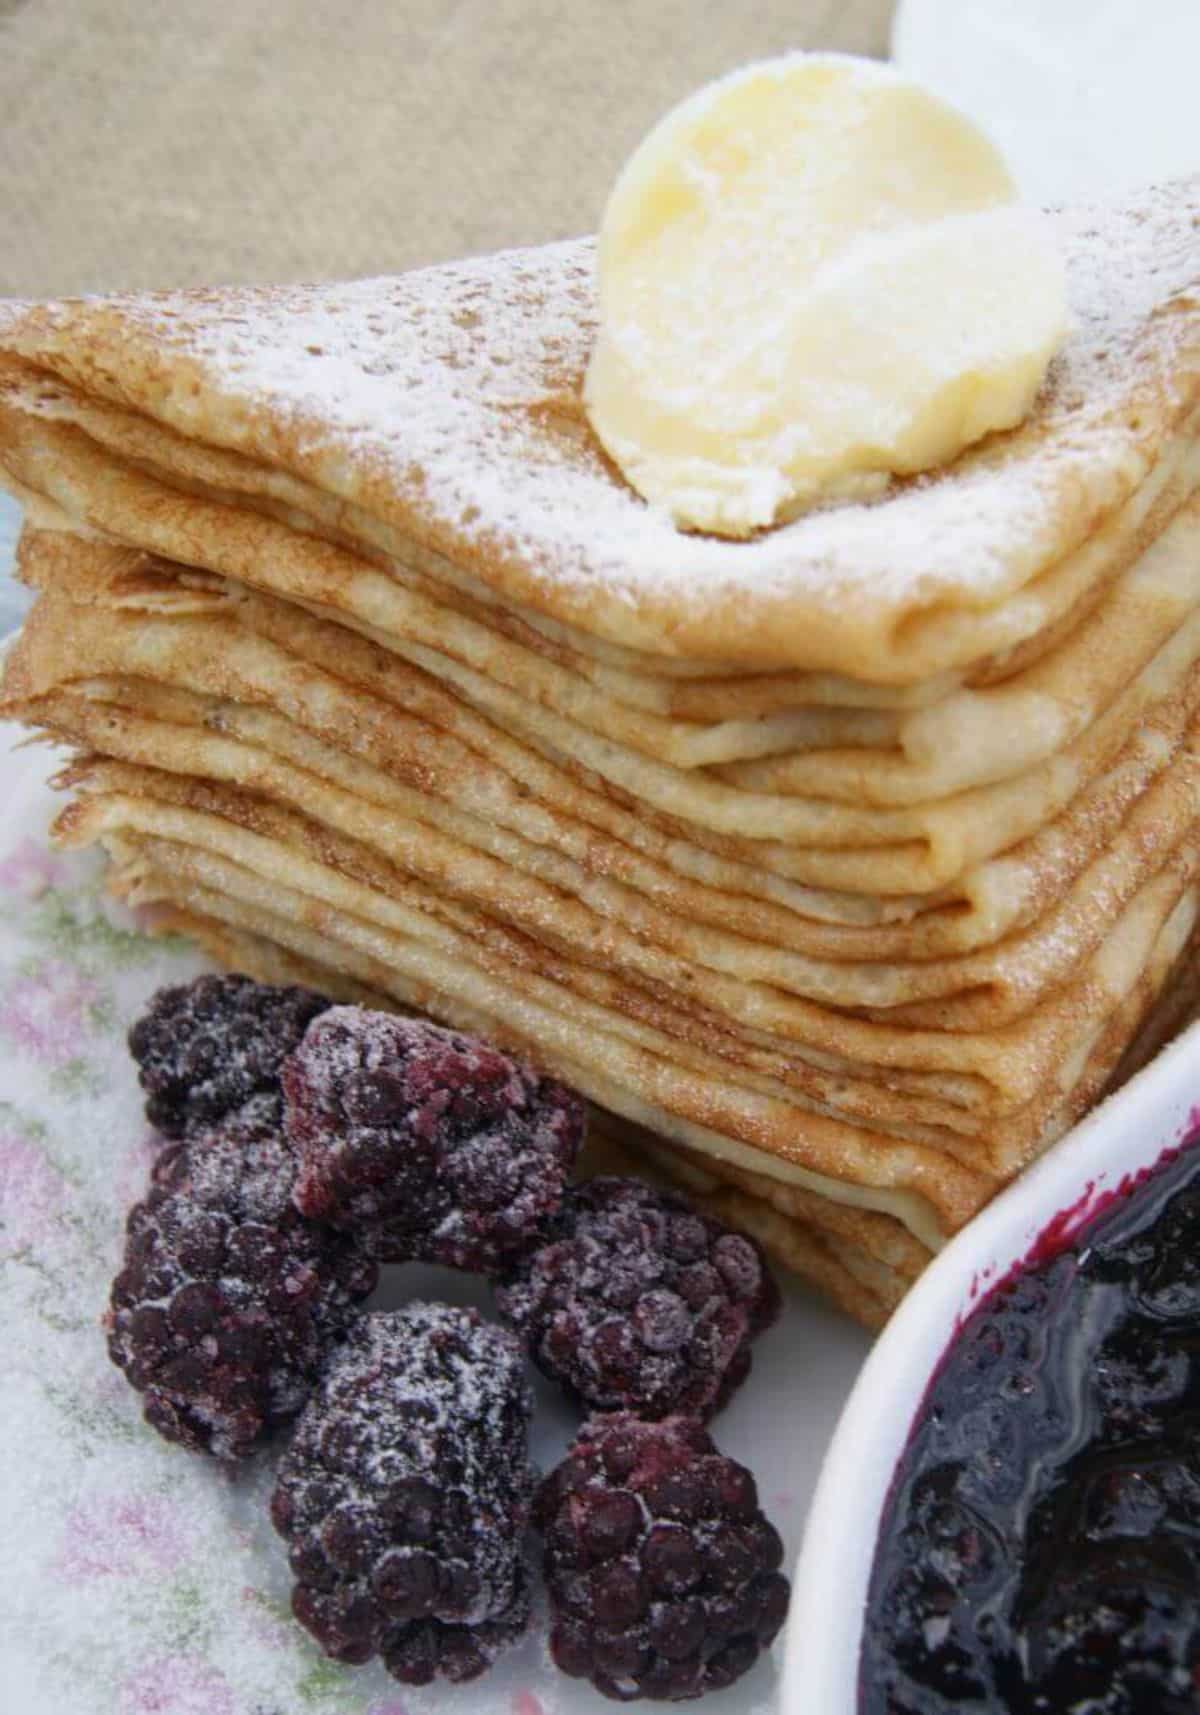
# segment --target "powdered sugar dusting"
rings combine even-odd
[[[521,1335],[539,1367],[595,1412],[629,1409],[650,1420],[680,1411],[705,1419],[726,1403],[750,1371],[752,1341],[776,1318],[779,1294],[758,1246],[709,1217],[695,1214],[684,1200],[633,1180],[602,1176],[571,1190],[549,1242],[521,1258],[496,1291],[497,1309]]]
[[[477,1039],[427,1023],[352,1007],[336,1007],[316,1018],[283,1070],[286,1128],[300,1165],[294,1200],[305,1215],[346,1229],[382,1261],[405,1261],[417,1258],[492,1274],[538,1237],[556,1212],[584,1133],[584,1109],[578,1095]]]
[[[567,1672],[587,1677],[605,1695],[625,1702],[637,1697],[682,1701],[734,1685],[749,1669],[783,1624],[790,1590],[781,1572],[783,1541],[759,1508],[755,1482],[748,1469],[723,1455],[696,1419],[680,1414],[652,1424],[627,1411],[588,1418],[563,1463],[546,1479],[535,1498],[534,1519],[545,1540],[544,1566],[553,1623],[551,1651]]]
[[[304,1222],[290,1203],[294,1163],[278,1128],[278,1098],[270,1090],[255,1095],[218,1126],[166,1147],[154,1164],[149,1192],[129,1213],[124,1263],[113,1284],[108,1322],[110,1355],[144,1399],[145,1419],[168,1440],[227,1459],[246,1457],[268,1431],[295,1416],[304,1404],[329,1351],[344,1333],[358,1305],[375,1287],[378,1272],[345,1238]]]
[[[377,1652],[399,1680],[422,1685],[434,1678],[472,1679],[524,1631],[529,1615],[528,1577],[521,1547],[533,1490],[526,1441],[532,1404],[516,1341],[469,1310],[416,1302],[400,1311],[365,1316],[330,1365],[282,1460],[271,1506],[274,1523],[289,1545],[289,1563],[297,1579],[293,1611],[330,1654],[360,1664]]]
[[[692,615],[750,588],[766,600],[815,602],[830,610],[857,589],[885,605],[932,599],[942,590],[985,601],[1032,575],[1057,545],[1067,495],[1114,499],[1140,475],[1135,450],[1150,424],[1120,410],[1134,375],[1147,412],[1172,410],[1180,359],[1200,341],[1196,223],[1200,180],[1144,194],[1135,210],[1100,205],[1055,217],[1068,261],[1073,328],[1048,380],[1032,424],[966,454],[948,473],[902,485],[881,502],[814,514],[745,544],[682,535],[624,485],[603,458],[581,413],[580,383],[595,329],[591,241],[570,242],[347,285],[232,289],[111,299],[125,329],[194,360],[201,385],[146,383],[148,407],[186,434],[207,421],[201,392],[211,388],[221,401],[220,434],[229,444],[285,460],[330,491],[356,499],[481,568],[510,592],[609,626],[614,604],[668,618],[685,597]],[[53,320],[65,327],[79,311],[60,305]],[[19,334],[19,349],[46,349],[36,336]]]
[[[199,1137],[187,1151],[188,1207],[180,1215],[181,1224],[195,1221],[209,1208],[222,1206],[233,1194],[240,1219],[274,1225],[290,1216],[294,1163],[279,1134],[277,1105],[271,1093],[265,1091],[252,1097],[223,1126]]]
[[[278,1097],[279,1068],[285,1056],[298,1043],[310,1019],[330,1003],[306,989],[251,984],[244,976],[208,976],[187,985],[168,987],[159,992],[130,1032],[130,1047],[146,1097],[147,1118],[168,1137],[183,1136],[216,1123],[262,1092]]]

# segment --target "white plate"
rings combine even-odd
[[[98,1321],[118,1261],[123,1213],[144,1187],[149,1151],[123,1032],[155,986],[193,974],[203,963],[183,946],[150,942],[103,900],[90,856],[51,857],[45,832],[56,802],[44,783],[52,763],[43,747],[13,751],[16,729],[0,726],[0,1308],[5,1357],[0,1370],[0,1510],[7,1544],[0,1558],[0,1707],[17,1715],[326,1715],[599,1715],[613,1705],[550,1667],[544,1652],[544,1624],[486,1678],[460,1690],[399,1688],[377,1667],[351,1670],[325,1662],[286,1616],[288,1582],[281,1547],[262,1517],[271,1458],[231,1481],[209,1462],[165,1445],[141,1424],[138,1400],[106,1358]],[[869,1342],[863,1332],[792,1284],[781,1322],[757,1344],[753,1376],[713,1427],[720,1446],[755,1470],[765,1507],[794,1555],[821,1457]],[[707,1715],[777,1715],[778,1664],[766,1660],[729,1692],[704,1700]],[[417,1267],[389,1271],[385,1302],[423,1295],[486,1304],[486,1294],[464,1276]],[[576,1418],[549,1385],[539,1383],[535,1455],[545,1467],[559,1459]]]
[[[784,1706],[798,1715],[855,1715],[862,1619],[880,1515],[891,1479],[932,1373],[962,1319],[986,1289],[1027,1256],[1055,1216],[1069,1211],[1070,1227],[1077,1226],[1106,1191],[1121,1184],[1124,1176],[1148,1167],[1195,1128],[1200,1112],[1200,1024],[1194,1024],[1123,1090],[1103,1104],[963,1230],[924,1273],[880,1337],[857,1382],[830,1449],[812,1507],[794,1590],[785,1673]]]
[[[1027,198],[1042,204],[1101,197],[1200,170],[1200,125],[1196,117],[1196,68],[1200,61],[1200,6],[1193,0],[901,0],[892,27],[892,55],[899,67],[969,113],[999,145]]]

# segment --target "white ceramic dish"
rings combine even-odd
[[[1200,49],[1200,8],[1191,0],[900,0],[891,29],[892,57],[901,68],[970,114],[999,145],[1027,198],[1042,204],[1104,196],[1200,169],[1200,132],[1195,119],[1195,68]]]
[[[852,1715],[856,1708],[861,1626],[880,1513],[898,1460],[933,1371],[960,1321],[984,1292],[1026,1256],[1054,1218],[1067,1210],[1073,1226],[1127,1175],[1151,1166],[1194,1127],[1200,1095],[1200,1023],[1191,1026],[1130,1084],[1096,1110],[959,1234],[924,1274],[890,1322],[861,1371],[827,1453],[808,1520],[796,1574],[787,1635],[782,1701],[783,1715]]]

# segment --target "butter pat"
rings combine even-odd
[[[742,537],[822,502],[870,497],[893,477],[939,466],[987,433],[1016,425],[1028,411],[1067,325],[1064,271],[1043,216],[1016,205],[1014,185],[998,153],[966,117],[887,66],[844,56],[798,54],[746,68],[702,90],[665,117],[636,150],[614,186],[603,220],[598,261],[601,323],[585,383],[585,405],[596,434],[634,488],[683,527]]]

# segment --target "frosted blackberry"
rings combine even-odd
[[[146,1094],[146,1116],[155,1127],[169,1137],[180,1137],[217,1123],[255,1095],[277,1091],[281,1062],[300,1040],[309,1022],[331,1002],[301,987],[270,987],[238,975],[205,975],[191,983],[160,989],[129,1033],[129,1048],[139,1067],[139,1080]]]
[[[520,1547],[533,1492],[526,1439],[532,1404],[518,1345],[507,1332],[483,1322],[475,1311],[418,1303],[399,1311],[365,1315],[336,1355],[283,1456],[271,1505],[273,1523],[289,1545],[294,1614],[330,1656],[357,1664],[379,1654],[393,1677],[410,1684],[473,1679],[525,1629],[529,1610],[528,1581]]]
[[[282,1070],[286,1126],[301,1165],[294,1197],[306,1215],[354,1232],[380,1261],[420,1259],[489,1274],[536,1238],[558,1206],[583,1133],[583,1105],[577,1095],[479,1040],[423,1022],[350,1007],[336,1007],[316,1020]]]
[[[290,1202],[294,1163],[277,1126],[277,1097],[265,1093],[252,1099],[219,1126],[167,1146],[154,1165],[150,1191],[128,1216],[124,1263],[113,1284],[107,1323],[110,1356],[144,1398],[144,1418],[167,1439],[229,1460],[247,1455],[269,1430],[298,1414],[318,1376],[328,1349],[342,1336],[360,1301],[374,1288],[378,1269],[346,1237],[311,1225]]]
[[[752,1240],[694,1212],[686,1201],[632,1179],[600,1178],[569,1190],[549,1242],[520,1259],[495,1291],[500,1312],[522,1336],[538,1367],[588,1406],[598,1410],[630,1409],[650,1418],[683,1411],[706,1419],[722,1405],[750,1371],[752,1339],[778,1314],[779,1294],[759,1248]]]
[[[780,1571],[781,1539],[759,1508],[754,1480],[747,1468],[720,1454],[699,1419],[677,1416],[653,1424],[623,1413],[589,1419],[562,1464],[544,1481],[535,1499],[534,1521],[544,1538],[544,1567],[551,1608],[551,1655],[565,1674],[590,1680],[603,1694],[624,1701],[641,1696],[681,1701],[727,1686],[747,1671],[781,1628],[790,1591]]]

